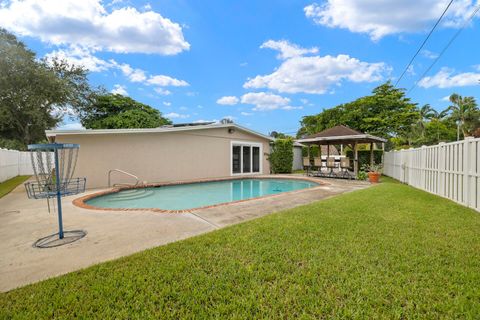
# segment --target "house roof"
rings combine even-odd
[[[388,140],[368,134],[366,134],[343,125],[339,125],[334,127],[333,127],[297,140],[297,142],[301,143],[314,144],[339,144],[352,143],[356,142],[358,143],[381,142],[385,142]]]
[[[154,128],[128,129],[94,129],[72,130],[46,130],[45,132],[47,137],[54,137],[58,135],[91,135],[114,134],[126,134],[149,133],[155,133],[178,132],[220,128],[234,128],[243,131],[270,141],[274,140],[273,138],[250,129],[244,127],[234,123],[208,123],[204,125],[192,126],[169,126]]]

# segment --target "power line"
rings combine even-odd
[[[426,38],[425,38],[423,42],[414,55],[411,59],[399,78],[398,79],[395,84],[395,88],[396,87],[410,67],[414,60],[420,52],[440,22],[449,8],[453,2],[453,0],[451,0],[448,4],[446,8],[444,10],[442,14],[436,22],[432,29],[430,31]]]
[[[476,7],[476,8],[469,17],[463,24],[460,29],[456,32],[440,53],[432,63],[425,71],[418,80],[413,85],[409,90],[407,94],[411,92],[433,67],[442,56],[445,52],[455,40],[466,26],[473,18],[477,13],[480,9],[480,5]]]

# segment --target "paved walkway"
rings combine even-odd
[[[297,192],[236,203],[230,205],[198,210],[191,213],[169,214],[146,211],[102,211],[82,209],[73,205],[72,200],[79,196],[67,197],[63,200],[64,216],[64,230],[81,229],[87,231],[87,236],[79,241],[60,247],[45,249],[33,248],[32,244],[38,239],[57,232],[57,214],[47,212],[46,201],[27,199],[23,186],[19,186],[11,193],[0,199],[0,291],[7,291],[14,288],[87,267],[91,265],[131,254],[143,250],[183,239],[275,212],[346,192],[368,187],[367,183],[324,179],[328,184],[318,187]],[[91,193],[100,191],[92,189]]]

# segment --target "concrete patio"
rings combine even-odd
[[[282,210],[294,207],[340,194],[368,187],[370,184],[363,182],[326,179],[324,185],[309,189],[236,203],[229,205],[197,210],[190,213],[170,214],[147,211],[111,211],[91,210],[75,207],[71,201],[79,196],[66,197],[63,202],[64,212],[64,230],[82,229],[88,233],[86,237],[68,245],[46,249],[33,248],[32,244],[38,239],[57,232],[57,215],[53,212],[49,214],[44,200],[28,200],[22,185],[0,200],[0,291],[4,291],[87,267],[91,265],[121,257],[150,248],[187,238]],[[101,190],[91,190],[86,193],[93,193]]]

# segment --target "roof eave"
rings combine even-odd
[[[223,128],[228,128],[232,127],[249,133],[253,135],[258,136],[267,140],[271,141],[275,140],[273,138],[234,123],[229,123],[227,124],[218,124],[201,126],[183,127],[153,128],[131,129],[94,129],[72,130],[46,130],[45,133],[47,137],[54,137],[58,135],[90,135],[113,134],[145,133],[159,133],[176,132],[189,131],[210,129]]]
[[[296,142],[301,143],[317,142],[326,141],[340,141],[344,140],[345,141],[360,140],[365,139],[374,140],[378,142],[386,142],[387,140],[383,138],[378,137],[367,134],[363,134],[361,135],[357,135],[339,136],[317,137],[312,138],[300,139],[296,140]]]

